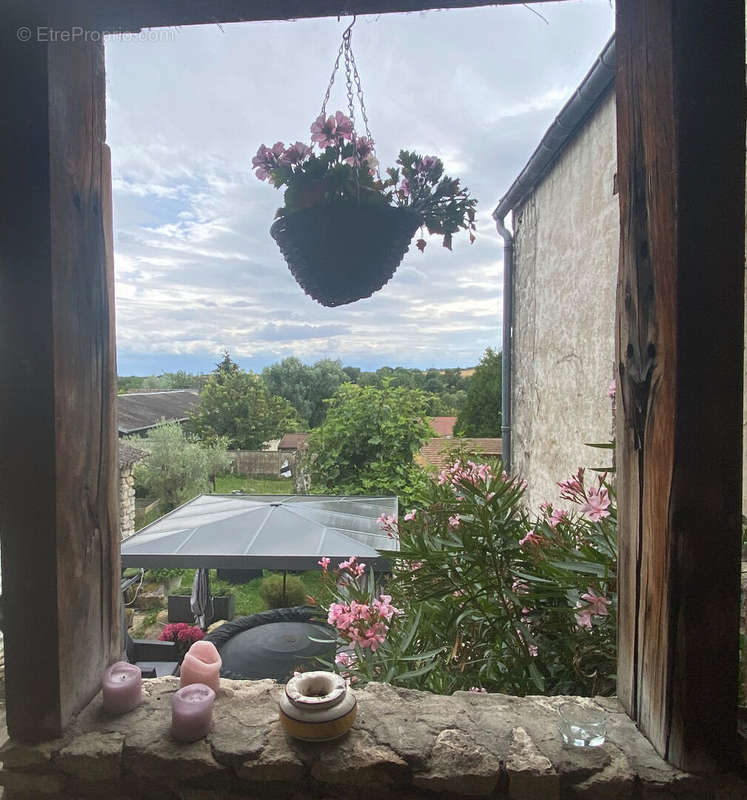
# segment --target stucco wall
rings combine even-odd
[[[602,442],[610,440],[613,410],[607,392],[614,373],[614,317],[618,255],[619,204],[613,187],[616,170],[616,124],[614,94],[611,90],[527,201],[514,214],[515,241],[512,469],[528,480],[527,502],[535,509],[541,501],[557,499],[556,483],[581,466],[600,466],[610,461],[609,452],[584,447],[584,442]]]

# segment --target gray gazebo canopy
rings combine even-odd
[[[377,551],[398,549],[398,540],[388,537],[376,519],[382,514],[398,516],[397,497],[240,495],[199,495],[141,530],[121,543],[122,567],[168,568],[281,569],[301,570],[316,569],[322,556],[328,556],[333,563],[354,556],[372,566],[385,570],[387,563]]]

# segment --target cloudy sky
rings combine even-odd
[[[400,148],[441,156],[451,177],[460,177],[479,202],[478,239],[472,246],[459,235],[450,254],[434,236],[422,255],[413,246],[389,285],[369,299],[335,309],[324,308],[307,297],[294,280],[268,232],[276,209],[282,204],[282,193],[252,176],[251,159],[261,143],[309,141],[309,125],[317,115],[346,21],[333,19],[187,27],[107,40],[108,135],[113,161],[118,356],[119,374],[151,374],[174,370],[208,371],[226,347],[243,368],[257,369],[292,354],[307,362],[328,357],[368,369],[388,364],[423,368],[475,365],[486,346],[501,347],[502,246],[489,215],[532,152],[547,127],[583,77],[612,32],[615,17],[609,0],[573,0],[533,6],[545,19],[521,6],[359,17],[352,41],[361,75],[371,127],[382,168],[393,165]],[[347,108],[342,84],[335,89],[328,110]]]

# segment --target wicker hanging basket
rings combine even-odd
[[[401,208],[384,205],[359,205],[350,203],[316,205],[277,219],[269,231],[277,243],[295,279],[308,295],[325,307],[335,307],[369,297],[388,282],[400,264],[418,227],[422,224],[421,216],[410,208]]]

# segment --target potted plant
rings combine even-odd
[[[201,640],[204,636],[204,632],[199,627],[182,622],[170,623],[164,627],[159,636],[160,641],[174,642],[176,644],[179,664],[181,663],[186,653],[194,642]]]
[[[474,241],[475,201],[456,179],[446,177],[441,159],[402,150],[395,167],[387,170],[386,180],[380,177],[372,139],[368,136],[356,137],[352,118],[338,111],[331,117],[320,116],[311,126],[311,145],[298,142],[287,147],[279,141],[270,148],[262,144],[252,162],[256,177],[279,188],[285,186],[284,206],[278,210],[271,230],[293,274],[306,293],[325,306],[337,306],[370,296],[391,278],[408,249],[413,235],[418,228],[443,236],[443,245],[451,250],[452,236],[461,229],[469,231],[470,241]],[[427,246],[422,234],[416,245],[421,251]]]

